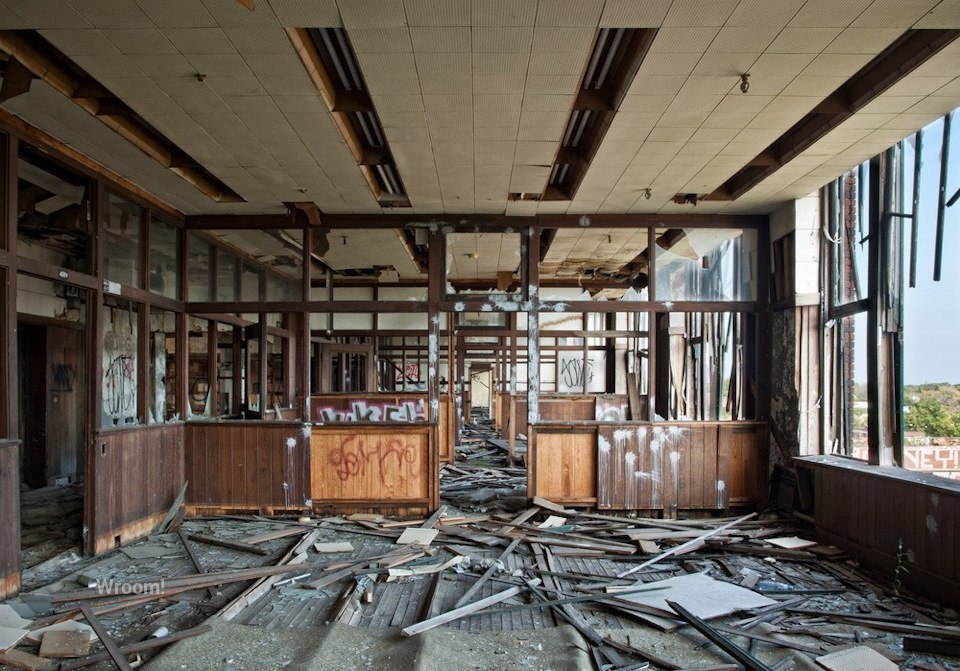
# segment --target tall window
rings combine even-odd
[[[105,279],[124,285],[137,288],[143,288],[141,262],[141,235],[144,213],[143,208],[114,194],[108,194],[107,213],[104,226],[104,275]]]

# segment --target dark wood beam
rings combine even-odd
[[[32,72],[27,68],[15,57],[10,57],[6,63],[2,83],[0,86],[0,103],[5,102],[20,95],[27,93],[30,89],[34,76]]]
[[[772,143],[762,152],[705,199],[714,200],[734,200],[746,193],[840,125],[854,114],[912,72],[960,36],[960,30],[951,29],[923,30],[907,31],[885,50],[874,58],[818,105]]]

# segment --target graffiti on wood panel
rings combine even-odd
[[[51,392],[73,392],[76,378],[76,368],[73,364],[65,363],[56,363],[52,365],[52,379]]]
[[[406,400],[397,403],[371,403],[365,400],[353,400],[349,402],[350,410],[339,410],[331,406],[324,406],[316,408],[314,412],[317,422],[373,422],[380,423],[425,421],[426,416],[424,399]]]
[[[371,469],[381,486],[388,487],[404,486],[408,480],[416,476],[417,472],[415,465],[418,460],[417,445],[409,443],[398,437],[382,436],[365,437],[350,435],[343,438],[339,446],[329,452],[328,461],[342,483],[354,478],[366,478]]]

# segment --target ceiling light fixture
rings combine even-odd
[[[749,73],[742,73],[740,79],[740,88],[741,92],[745,94],[749,91],[749,77],[750,77]]]

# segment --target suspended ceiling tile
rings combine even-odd
[[[526,77],[525,93],[530,94],[572,94],[576,91],[581,78],[580,75],[560,75],[543,74],[539,75]]]
[[[923,29],[955,28],[960,27],[960,0],[944,0],[936,5],[913,25],[914,28]]]
[[[593,28],[581,27],[562,27],[537,25],[534,30],[532,45],[532,51],[536,54],[546,54],[570,56],[574,56],[581,60],[581,71],[585,65],[585,58],[595,39],[596,32]]]
[[[164,34],[181,54],[205,54],[234,53],[238,51],[229,39],[225,31],[217,26],[212,28],[171,28],[164,30]]]
[[[790,26],[814,28],[844,28],[851,24],[870,4],[871,0],[852,0],[838,4],[830,0],[808,0],[790,22]]]
[[[104,32],[96,29],[76,29],[72,30],[58,29],[46,29],[38,31],[48,40],[61,51],[68,56],[87,54],[121,54],[120,48],[108,39]],[[5,30],[13,26],[4,26],[0,23]]]
[[[728,18],[725,25],[730,26],[770,26],[783,27],[792,19],[807,0],[782,0],[772,3],[767,0],[741,0]]]
[[[222,29],[237,51],[242,54],[289,54],[292,50],[292,45],[285,31],[278,26],[249,26],[241,28],[230,26]]]
[[[471,53],[471,32],[469,27],[414,27],[409,30],[413,45],[413,50],[422,53]]]
[[[749,52],[740,53],[726,52],[707,52],[707,54],[697,54],[699,59],[694,68],[686,73],[682,72],[674,72],[676,66],[667,66],[659,70],[664,74],[692,74],[698,76],[739,76],[743,73],[755,74],[754,63],[761,54]],[[686,54],[662,54],[668,57],[681,57]]]
[[[280,24],[285,27],[340,27],[340,14],[335,0],[268,0]]]
[[[719,31],[719,27],[704,26],[706,27],[690,27],[686,28],[676,27],[664,27],[659,29],[650,49],[650,53],[665,52],[672,53],[705,52]]]
[[[830,44],[824,49],[825,53],[864,54],[877,55],[897,39],[904,31],[897,28],[873,28],[851,27],[846,29]]]
[[[606,0],[599,22],[599,27],[625,27],[634,28],[657,27],[661,25],[668,12],[672,0]]]
[[[472,48],[475,53],[528,53],[531,49],[533,37],[533,26],[473,26],[472,31]],[[462,45],[466,40],[461,40]]]
[[[537,0],[471,0],[471,17],[472,25],[481,26],[533,26],[536,20]]]
[[[343,24],[348,30],[355,28],[399,28],[407,25],[404,5],[401,1],[389,0],[339,0],[338,5]]]
[[[763,51],[774,39],[780,31],[782,27],[766,25],[767,26],[722,27],[711,44],[707,52],[707,58],[712,52],[729,53],[758,53]]]
[[[909,28],[923,17],[938,4],[940,0],[899,0],[892,2],[885,0],[876,0],[868,6],[864,12],[853,21],[852,25],[856,26],[878,28],[899,28],[903,30]]]
[[[399,52],[413,52],[411,41],[410,30],[406,28],[374,28],[364,29],[360,28],[348,31],[347,36],[351,46],[356,54],[376,53],[383,54],[391,54]]]
[[[788,26],[782,30],[766,50],[771,53],[779,53],[798,54],[802,53],[819,54],[842,33],[844,27],[816,27]]]
[[[663,22],[663,26],[722,26],[731,14],[738,3],[738,0],[674,0]]]
[[[604,7],[604,0],[539,0],[536,21],[537,26],[577,26],[596,27]]]
[[[402,0],[405,8],[407,20],[410,26],[471,26],[470,0]]]
[[[513,53],[474,53],[473,58],[473,73],[479,75],[485,74],[496,75],[520,76],[526,74],[529,58],[529,54]]]

